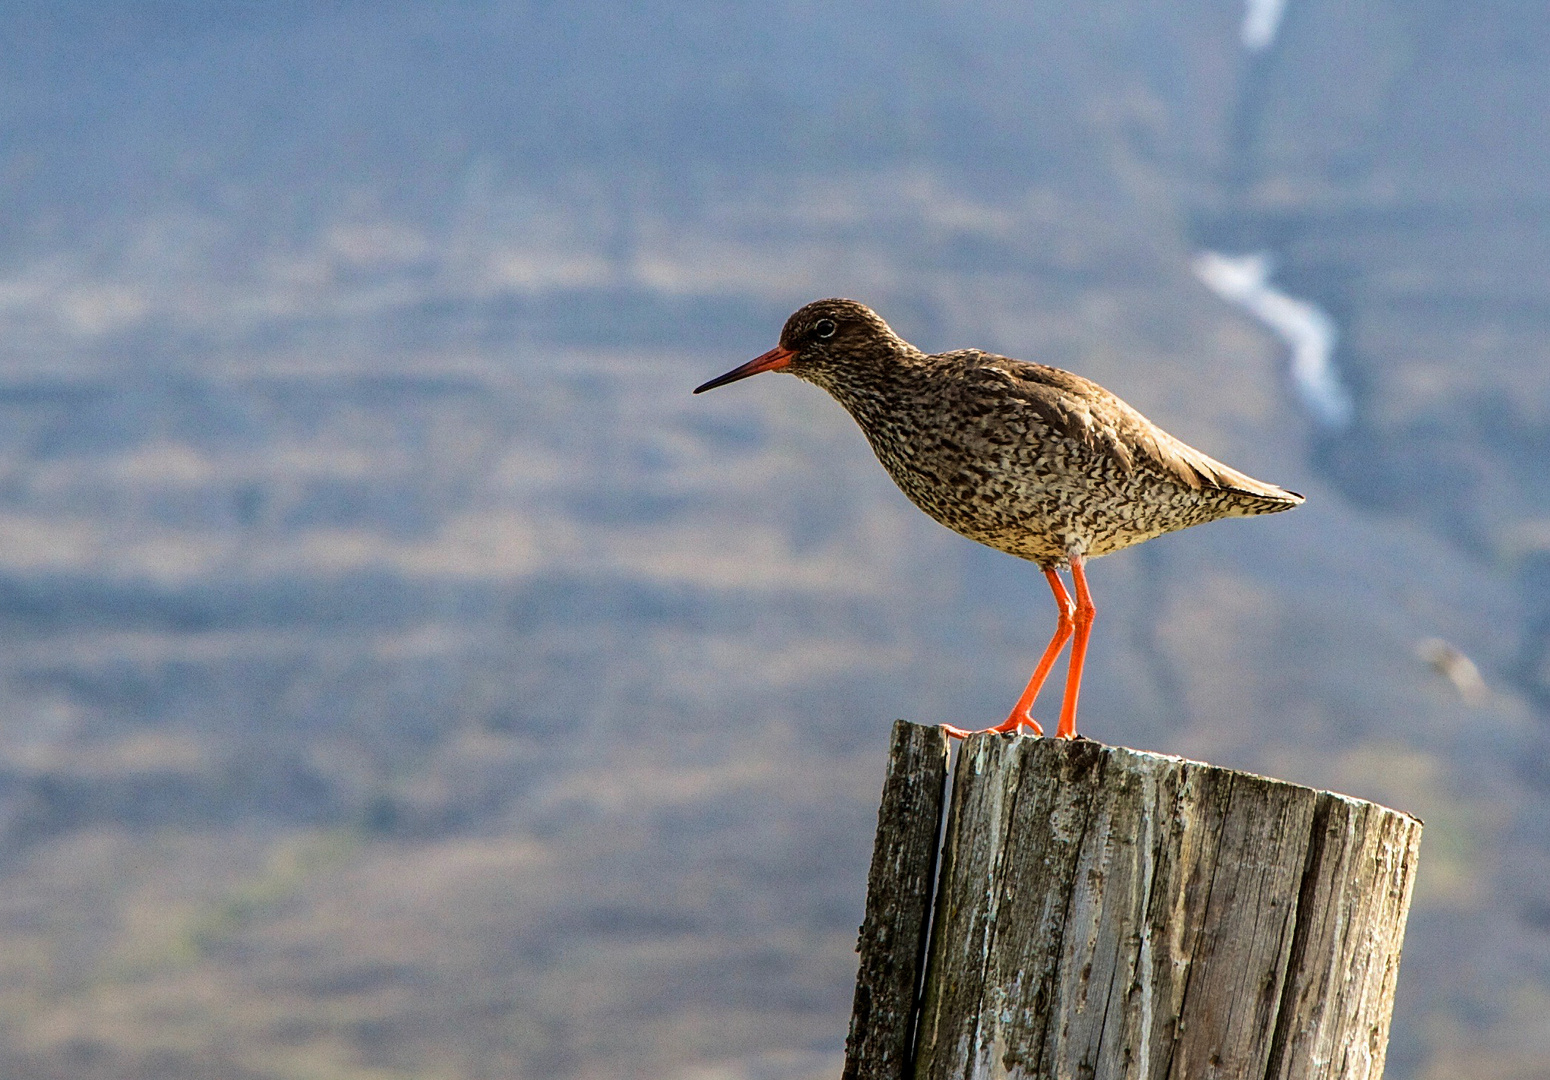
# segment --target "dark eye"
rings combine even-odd
[[[833,320],[825,318],[817,321],[814,325],[813,330],[814,336],[820,339],[827,339],[831,338],[835,335],[837,328],[836,324]]]

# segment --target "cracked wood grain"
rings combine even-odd
[[[1422,826],[1415,818],[1367,802],[1181,759],[1095,743],[979,735],[965,740],[955,768],[913,1053],[914,1071],[866,1074],[941,1080],[998,1076],[1161,1080],[1375,1080],[1381,1075],[1399,958]]]
[[[857,946],[860,962],[842,1080],[900,1080],[910,1067],[916,996],[925,955],[948,766],[948,739],[941,729],[898,721],[894,725],[868,887],[866,911]]]

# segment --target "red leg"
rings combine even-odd
[[[1073,633],[1076,608],[1057,573],[1048,567],[1044,572],[1054,594],[1058,607],[1058,622],[1056,631],[1034,671],[1027,686],[1004,723],[986,730],[1003,733],[1015,731],[1021,726],[1031,727],[1036,735],[1043,735],[1042,727],[1031,716],[1032,706],[1062,649]],[[971,733],[944,723],[943,728],[950,736],[962,738]]]
[[[1025,689],[1005,722],[992,730],[1005,732],[1014,731],[1021,725],[1031,726],[1037,734],[1043,735],[1042,728],[1031,716],[1032,707],[1059,654],[1073,633],[1075,606],[1055,570],[1046,568],[1044,572],[1053,592],[1058,608],[1058,621],[1056,631],[1034,671]]]
[[[1076,593],[1075,632],[1057,735],[1061,738],[1074,738],[1076,734],[1076,715],[1086,651],[1096,610],[1091,598],[1081,556],[1073,553],[1070,557],[1070,566]]]

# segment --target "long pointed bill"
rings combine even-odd
[[[788,366],[796,356],[795,351],[777,347],[737,368],[707,382],[695,389],[692,393],[696,394],[740,380],[766,371],[777,370]]]

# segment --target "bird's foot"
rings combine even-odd
[[[1020,733],[1020,728],[1025,727],[1031,728],[1034,736],[1043,736],[1042,726],[1030,716],[1019,716],[1015,714],[1000,725],[974,730],[963,729],[949,724],[938,725],[949,737],[961,739],[973,734],[982,733]]]
[[[1014,712],[1005,722],[988,730],[999,733],[1019,733],[1022,727],[1031,728],[1034,736],[1044,736],[1042,727],[1031,715],[1021,714]]]

